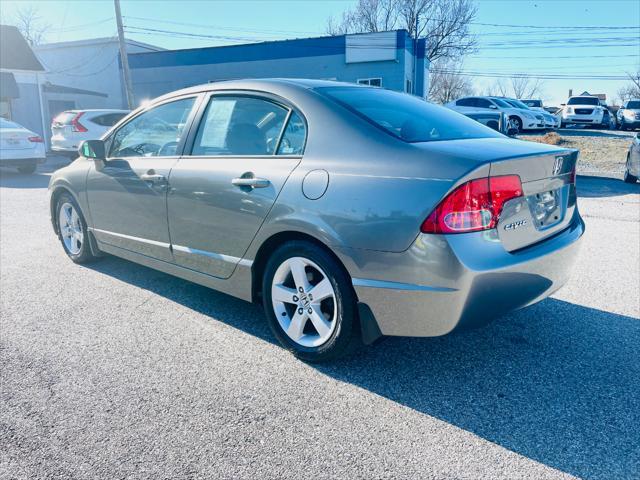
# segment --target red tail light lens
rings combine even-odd
[[[74,132],[88,132],[87,128],[82,125],[79,121],[79,120],[84,113],[85,112],[79,112],[70,122],[72,126]]]
[[[421,233],[462,233],[485,230],[495,228],[505,202],[523,195],[521,182],[518,175],[508,175],[476,179],[468,182],[458,187],[440,202],[421,226]]]
[[[38,136],[31,136],[33,137],[28,137],[28,141],[34,143],[44,143],[44,141],[42,137]]]

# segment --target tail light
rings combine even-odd
[[[32,143],[44,143],[44,141],[42,137],[38,136],[30,136],[32,137],[28,137],[28,141]]]
[[[84,114],[84,112],[80,112],[73,118],[72,118],[70,122],[72,126],[73,131],[76,132],[88,132],[87,128],[82,125],[79,121],[80,117]]]
[[[457,188],[441,201],[421,225],[421,233],[464,233],[495,228],[504,205],[509,200],[523,196],[521,181],[518,175],[488,177],[469,181]]]

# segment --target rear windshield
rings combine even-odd
[[[567,104],[570,105],[599,105],[599,99],[596,97],[574,97],[569,99]]]
[[[500,137],[499,133],[447,108],[431,104],[414,96],[377,88],[353,87],[320,87],[318,91],[342,106],[392,135],[406,142],[424,142],[446,140]]]
[[[8,128],[6,129],[13,128],[11,129],[19,128],[23,128],[18,124],[5,119],[5,118],[0,117],[0,128]]]
[[[640,101],[629,101],[627,105],[627,108],[630,109],[640,109]]]

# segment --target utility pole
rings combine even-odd
[[[115,12],[117,25],[120,55],[122,67],[124,84],[128,109],[132,110],[134,106],[134,99],[131,79],[125,41],[120,5],[120,0],[114,0]]]
[[[413,78],[412,92],[409,92],[415,95],[417,91],[417,67],[418,61],[417,63],[418,51],[418,34],[419,18],[419,14],[417,11],[416,15],[415,22],[414,47]]]

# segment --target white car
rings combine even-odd
[[[51,127],[52,134],[51,141],[51,150],[58,153],[72,156],[76,156],[78,148],[81,142],[85,140],[97,140],[113,126],[129,113],[127,110],[118,110],[110,109],[108,110],[71,110],[62,112],[53,119]]]
[[[610,112],[597,96],[573,96],[568,100],[559,113],[562,128],[568,125],[591,125],[602,128],[610,128],[612,120]]]
[[[533,111],[537,119],[539,114],[543,117],[544,121],[544,129],[557,129],[558,125],[557,119],[552,115],[542,109],[535,109],[530,107],[526,104],[518,99],[508,98],[504,98],[505,102],[506,101],[515,107],[529,110]]]
[[[45,144],[42,137],[18,124],[0,117],[0,166],[16,167],[20,173],[30,174],[35,172],[38,164],[43,164],[46,160]]]
[[[514,129],[520,132],[524,130],[536,130],[545,128],[544,118],[541,114],[535,113],[527,109],[517,108],[510,104],[500,97],[485,97],[476,96],[472,97],[464,97],[448,103],[445,106],[461,113],[464,113],[481,109],[488,109],[505,113]]]
[[[634,138],[632,144],[630,145],[625,166],[624,181],[628,183],[633,183],[637,182],[640,176],[640,132]]]
[[[640,99],[630,99],[617,111],[617,124],[621,130],[640,128]]]

